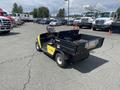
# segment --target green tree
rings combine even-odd
[[[37,9],[37,17],[42,18],[48,18],[49,16],[49,9],[46,7],[41,7]]]
[[[13,13],[18,13],[18,7],[17,3],[14,3],[13,6],[12,13],[15,14]]]
[[[38,10],[39,9],[35,8],[32,13],[34,18],[37,18],[38,16]]]
[[[16,2],[15,4],[14,2],[12,12],[13,14],[18,13],[23,13],[23,9],[21,5],[19,7]]]
[[[23,13],[23,9],[21,5],[18,7],[18,12],[21,13]]]
[[[119,21],[120,19],[120,6],[117,10],[117,17]]]
[[[65,16],[65,9],[63,8],[64,9],[59,9],[59,13],[58,11],[57,17],[62,18],[66,17]]]

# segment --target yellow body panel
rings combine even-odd
[[[54,54],[56,50],[57,49],[52,46],[48,45],[47,46],[47,51],[50,55],[54,55]]]
[[[38,36],[38,42],[40,49],[41,47],[41,45],[40,36]]]

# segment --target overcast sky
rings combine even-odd
[[[13,3],[17,2],[16,3],[23,6],[25,12],[29,12],[33,10],[33,8],[39,7],[42,6],[47,6],[50,10],[50,11],[52,14],[58,12],[56,11],[60,8],[66,8],[67,10],[67,1],[66,4],[64,0],[0,0],[0,8],[4,8],[6,10],[10,12],[12,8]],[[116,10],[119,6],[120,8],[120,0],[70,0],[70,5],[71,9],[70,12],[73,13],[79,13],[83,11],[83,6],[86,5],[91,5],[97,7],[104,7],[105,10],[110,11]]]

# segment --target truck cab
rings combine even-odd
[[[97,30],[95,29],[101,30],[99,29],[105,30],[109,30],[113,21],[114,21],[115,12],[101,12],[103,13],[99,13],[98,18],[96,18],[96,19],[93,23],[93,30]]]
[[[0,16],[0,32],[4,32],[9,33],[11,29],[11,21],[6,17]]]
[[[87,12],[83,14],[83,18],[82,16],[81,19],[79,26],[80,28],[85,27],[89,27],[91,30],[92,26],[92,23],[95,19],[97,15],[97,13],[95,12]]]
[[[114,21],[111,26],[111,28],[112,32],[116,33],[120,33],[120,14],[119,14],[116,12],[114,19]]]
[[[11,23],[11,27],[13,27],[15,23],[14,17],[13,19],[12,16],[10,16],[7,12],[0,8],[0,16],[1,16],[5,17],[9,19]]]

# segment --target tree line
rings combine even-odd
[[[34,11],[33,9],[32,13],[35,19],[36,18],[48,18],[50,15],[49,9],[46,7],[40,7],[38,8],[34,8]]]
[[[21,5],[19,7],[16,2],[15,4],[14,2],[12,11],[13,15],[15,13],[23,13],[23,9]]]
[[[36,18],[46,18],[50,17],[50,12],[48,8],[46,7],[38,7],[40,8],[35,8],[32,13],[35,19]],[[58,14],[57,13],[56,17],[63,18],[65,17],[65,9],[63,8],[64,9],[59,9]]]
[[[34,8],[32,12],[29,13],[32,14],[34,18],[46,18],[50,17],[50,11],[48,7],[41,7],[37,8]],[[17,4],[18,3],[14,3],[13,6],[12,12],[13,14],[18,13],[24,13],[23,8],[22,6]],[[59,10],[56,16],[57,17],[63,18],[65,15],[65,9],[63,8],[64,9],[59,9]]]
[[[37,8],[34,8],[32,12],[29,13],[32,14],[34,18],[46,18],[50,17],[50,11],[48,7],[41,7]],[[24,13],[23,7],[21,5],[17,5],[17,3],[15,3],[14,2],[12,11],[13,15],[15,13]],[[63,18],[65,17],[65,9],[63,8],[61,9],[59,9],[57,14],[56,17]],[[120,21],[120,7],[119,7],[116,12],[117,12],[117,16]]]

